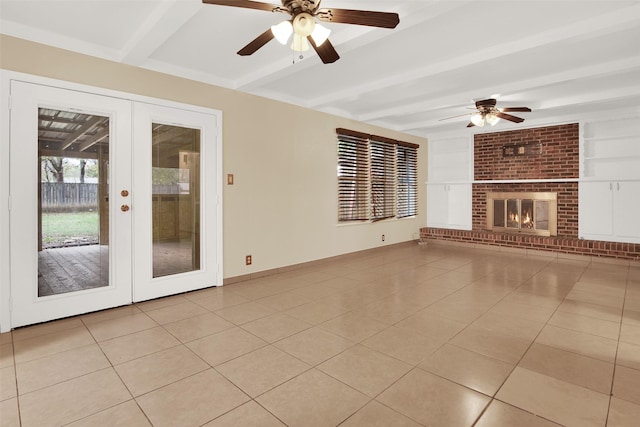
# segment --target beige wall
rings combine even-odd
[[[421,227],[426,224],[425,205],[425,190],[427,155],[426,140],[342,118],[210,85],[146,70],[0,35],[0,68],[78,83],[217,109],[223,112],[223,175],[234,173],[235,186],[224,185],[223,201],[224,217],[224,277],[227,278],[332,256],[415,239]],[[336,192],[336,154],[335,131],[337,126],[420,144],[419,155],[419,215],[413,219],[385,221],[372,224],[337,225]],[[243,264],[247,254],[253,255],[253,265],[248,267]],[[380,241],[382,233],[387,237],[385,242]]]

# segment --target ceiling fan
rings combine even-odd
[[[496,107],[497,101],[494,97],[489,99],[481,100],[475,102],[476,111],[474,112],[458,116],[451,117],[441,120],[446,120],[451,118],[471,115],[471,121],[466,127],[483,126],[487,123],[492,126],[502,119],[517,123],[521,123],[525,119],[506,113],[511,112],[531,112],[531,109],[527,107],[510,107],[498,108]]]
[[[282,5],[278,5],[248,0],[201,0],[206,4],[219,5],[253,9],[289,14],[290,18],[268,29],[237,52],[240,56],[247,56],[252,54],[274,38],[282,44],[286,44],[292,33],[294,37],[291,46],[292,50],[301,52],[309,49],[310,44],[325,64],[337,61],[340,57],[328,39],[330,30],[316,23],[316,20],[326,22],[352,24],[384,28],[395,28],[399,22],[399,17],[397,13],[329,8],[320,8],[321,0],[281,0]]]

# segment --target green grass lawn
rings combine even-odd
[[[92,212],[66,213],[42,213],[42,233],[43,245],[50,245],[64,242],[66,240],[74,238],[86,238],[90,240],[97,240],[99,235],[99,221],[98,212]]]

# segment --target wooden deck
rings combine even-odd
[[[109,285],[109,245],[86,245],[72,247],[48,249],[39,252],[38,257],[39,270],[38,279],[38,296],[41,297],[101,287]],[[154,277],[158,277],[190,271],[194,269],[192,262],[192,250],[190,241],[169,241],[154,244],[153,256],[154,268]]]
[[[90,289],[109,285],[109,254],[107,245],[87,245],[83,246],[49,249],[39,252],[38,257],[39,272],[38,277],[38,293],[39,297]]]
[[[192,248],[192,244],[190,240],[184,240],[182,241],[172,241],[154,242],[153,247],[153,277],[159,277],[186,272],[194,270]]]

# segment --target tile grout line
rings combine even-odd
[[[465,388],[474,392],[478,393],[478,391],[466,386],[467,385],[460,384],[450,379],[443,377],[440,375],[425,371],[418,366],[424,359],[422,361],[415,365],[404,374],[390,384],[381,391],[375,396],[371,400],[383,405],[389,409],[393,410],[394,412],[398,412],[393,408],[389,407],[382,402],[378,401],[377,398],[390,388],[397,383],[403,378],[410,374],[414,370],[418,369],[428,374],[436,376],[444,380]],[[425,309],[430,306],[436,303],[449,296],[454,294],[471,285],[473,281],[463,287],[456,290],[446,295],[431,303],[424,307]],[[488,407],[493,400],[493,396],[488,396],[484,393],[480,393],[486,396],[490,398],[489,402],[483,409],[476,420],[472,424],[472,425],[476,423],[484,412],[485,412]],[[439,348],[435,350],[432,354],[436,352],[445,345],[452,339],[469,326],[473,321],[472,322],[451,338],[446,342],[442,344]],[[467,263],[463,265],[452,269],[447,272],[443,273],[440,275],[434,277],[434,278],[448,273],[456,270],[465,266],[470,263]],[[406,414],[400,414],[420,424],[418,421],[412,418]],[[501,298],[496,304],[510,294],[510,293]],[[400,322],[397,322],[393,324],[392,323],[391,327],[396,326],[394,325]],[[405,364],[407,362],[401,361]],[[488,276],[489,274],[482,277]],[[373,349],[371,350],[378,351]],[[381,353],[386,354],[387,353]]]
[[[549,321],[558,310],[560,303],[549,317],[542,328],[538,332],[531,342],[505,378],[491,398],[490,403],[486,407],[484,413],[495,399],[496,400],[511,406],[508,402],[504,402],[496,397],[499,392],[529,351],[542,331]],[[572,288],[578,283],[579,279],[584,273],[590,264],[587,264],[584,268],[582,273],[576,278]],[[509,295],[516,291],[525,282],[522,282],[519,286],[514,289]],[[481,416],[479,416],[473,424],[474,426],[480,420]],[[533,278],[543,270],[544,268],[534,274],[531,278]],[[532,413],[523,408],[516,407],[521,410]],[[553,263],[553,261],[544,266],[546,267]],[[539,415],[531,413],[536,416],[540,416]],[[551,421],[555,423],[555,421],[549,420]],[[566,294],[564,300],[566,299]],[[544,417],[540,417],[545,419]]]
[[[547,419],[531,412],[526,410],[526,409],[514,406],[507,402],[504,402],[496,397],[499,392],[521,362],[535,342],[535,341],[556,311],[560,305],[559,303],[554,311],[537,334],[531,341],[529,345],[520,358],[515,364],[498,388],[494,394],[490,397],[491,399],[482,412],[471,426],[474,426],[478,423],[493,401],[498,401],[541,418]],[[577,283],[584,272],[588,267],[589,264],[587,264],[578,278],[576,278],[573,287]],[[525,282],[522,282],[519,286],[515,288],[509,295],[517,290]],[[531,278],[540,273],[544,268],[535,273]],[[545,268],[554,262],[552,260]],[[556,422],[552,420],[548,420],[554,423]]]
[[[99,344],[95,337],[82,317],[81,319],[82,323],[83,323],[94,340],[97,346],[109,364],[111,369],[125,388],[131,397],[131,399],[136,405],[140,411],[144,416],[152,427],[153,425],[147,414],[139,404],[129,387],[115,368],[115,366],[104,351],[104,349]],[[103,409],[103,410],[90,414],[84,417],[80,419],[85,419],[107,410],[115,407],[126,402],[121,402],[111,407]],[[79,421],[80,420],[75,420],[71,422]]]
[[[620,345],[621,333],[623,325],[624,315],[624,308],[627,302],[626,298],[629,285],[630,267],[628,265],[625,283],[625,290],[618,333],[618,337],[616,347],[616,351],[614,356],[613,371],[610,388],[609,398],[609,402],[607,408],[607,412],[605,424],[605,427],[609,424],[609,415],[611,411],[611,406],[613,399],[613,392],[617,367],[618,353]]]
[[[613,384],[615,377],[615,369],[617,365],[616,361],[617,359],[617,352],[619,344],[619,340],[620,334],[618,336],[618,341],[616,347],[616,355],[612,364],[613,366],[613,372],[611,382],[611,389],[613,388]],[[571,289],[573,289],[583,276],[586,271],[593,263],[589,262],[580,275],[575,281]],[[605,420],[605,427],[608,423],[608,419],[611,402],[612,393],[609,393],[608,399],[609,401],[607,408],[607,412]],[[522,360],[542,331],[542,328],[536,337],[520,359],[520,360],[514,367],[513,371]],[[562,302],[554,311],[545,324],[546,327],[549,321],[558,310]],[[569,350],[563,350],[580,356],[592,358],[590,356],[586,356]],[[625,303],[626,301],[626,291],[628,283],[628,272],[625,287]],[[511,373],[505,380],[496,393],[503,387]],[[622,317],[621,315],[620,324],[620,330],[622,326]],[[563,301],[567,300],[567,296],[564,296]],[[494,397],[493,399],[502,402],[502,401]],[[599,360],[601,359],[591,358],[595,360]],[[579,386],[588,390],[588,388]],[[509,404],[508,402],[504,402],[502,403]],[[555,421],[551,420],[550,421],[555,423]],[[572,291],[569,291],[568,295]],[[517,408],[523,410],[523,408]],[[532,414],[537,416],[537,414]],[[545,419],[544,417],[540,417]]]
[[[315,369],[316,370],[323,374],[361,394],[370,399],[346,418],[339,423],[342,424],[347,420],[354,415],[360,410],[371,402],[375,401],[385,406],[385,405],[374,399],[414,369],[417,367],[415,366],[413,367],[383,390],[374,397],[369,396],[359,390],[355,389],[354,387],[338,378],[335,377],[319,369],[318,370],[318,366],[344,353],[350,349],[358,345],[358,344],[362,345],[361,342],[351,342],[354,344],[329,358],[320,362],[315,365],[310,365],[309,364],[310,368],[289,379],[282,383],[275,386],[270,389],[265,391],[255,398],[249,397],[255,402],[266,410],[280,420],[278,417],[266,408],[259,404],[259,403],[256,399],[261,396],[278,387],[302,375]],[[350,310],[333,318],[327,320],[321,323],[316,325],[312,325],[311,327],[306,329],[306,330],[310,329],[314,327],[318,327],[322,324],[330,321],[345,314],[354,312],[354,310]],[[292,355],[285,351],[281,350],[287,354],[299,360],[295,355]],[[345,338],[335,334],[331,331],[327,331],[327,332],[340,337]],[[234,383],[229,379],[227,377],[227,380],[231,381],[235,386],[239,388],[239,386]],[[404,414],[400,414],[410,419],[412,419]],[[388,408],[395,412],[399,413],[392,408]],[[386,329],[393,326],[393,324],[387,327]],[[268,344],[272,345],[276,342]],[[377,350],[373,349],[372,350],[377,352]],[[301,360],[301,361],[306,364],[306,362]],[[224,376],[221,372],[220,374]],[[243,355],[238,357],[245,356]]]

